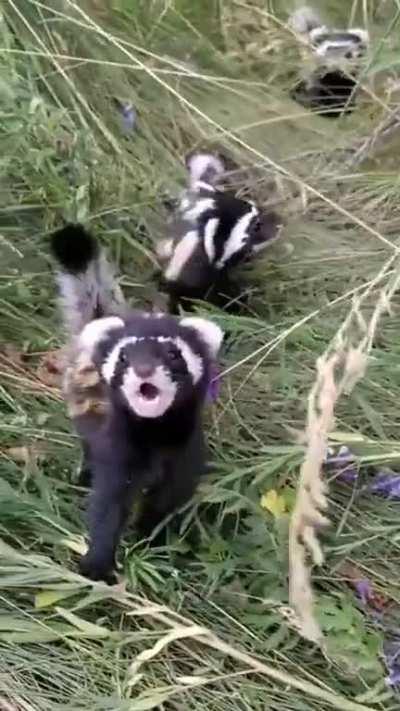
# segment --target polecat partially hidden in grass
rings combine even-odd
[[[68,409],[83,443],[86,473],[90,475],[92,491],[90,495],[88,517],[90,542],[88,552],[80,562],[81,572],[93,579],[112,580],[116,549],[124,524],[136,498],[140,496],[142,507],[136,526],[141,536],[148,536],[165,517],[190,499],[205,468],[205,451],[202,421],[202,411],[212,371],[212,365],[219,351],[223,337],[221,329],[211,321],[199,318],[178,319],[165,314],[133,312],[128,309],[114,279],[113,272],[97,242],[80,225],[69,225],[52,235],[52,252],[58,263],[57,279],[61,294],[62,309],[70,340],[69,363],[65,373],[64,391]]]
[[[181,198],[170,225],[170,236],[157,244],[157,252],[162,268],[161,286],[169,293],[171,312],[175,311],[181,300],[185,300],[186,309],[190,299],[204,299],[220,307],[239,297],[240,289],[231,278],[232,268],[254,257],[279,235],[281,220],[274,212],[264,212],[251,201],[238,198],[233,193],[217,188],[217,182],[225,172],[224,159],[209,153],[193,153],[187,159],[189,178],[188,186]]]
[[[305,107],[319,112],[321,116],[334,117],[351,112],[354,108],[361,61],[365,55],[369,44],[369,34],[366,30],[358,28],[342,29],[330,29],[322,23],[318,15],[312,8],[306,6],[293,13],[288,24],[298,36],[302,44],[304,63],[304,78],[296,84],[292,92],[292,97]]]

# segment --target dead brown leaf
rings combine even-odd
[[[350,561],[344,560],[337,569],[337,573],[344,578],[345,578],[350,585],[357,590],[358,584],[363,581],[368,581],[371,587],[371,592],[368,596],[368,605],[375,610],[381,612],[393,604],[393,601],[383,594],[374,589],[374,581],[369,578],[363,570]]]
[[[24,355],[22,351],[15,345],[11,343],[7,343],[0,346],[0,354],[4,356],[11,364],[23,366],[24,364]]]
[[[27,445],[21,445],[5,449],[4,454],[15,462],[27,466],[35,466],[39,460],[41,460],[45,457],[46,449],[45,443],[39,443],[35,442]]]
[[[41,359],[36,372],[38,379],[44,384],[51,387],[61,387],[62,379],[66,363],[65,352],[62,348],[56,350],[47,352]]]

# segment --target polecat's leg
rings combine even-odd
[[[137,488],[132,479],[132,462],[127,458],[115,456],[114,452],[99,451],[96,457],[92,457],[92,466],[93,478],[92,489],[89,501],[88,515],[89,537],[90,541],[88,553],[80,560],[80,569],[82,574],[93,580],[103,580],[109,583],[115,582],[114,568],[116,550],[124,524],[132,508],[133,500]]]
[[[87,488],[91,487],[93,477],[91,468],[89,460],[89,449],[87,444],[84,441],[82,444],[82,461],[78,477],[78,485]]]

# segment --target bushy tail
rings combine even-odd
[[[86,324],[96,318],[120,314],[124,306],[124,297],[115,279],[114,272],[105,255],[95,238],[90,234],[79,224],[69,224],[54,233],[51,237],[51,251],[58,264],[56,276],[60,292],[62,310],[65,324],[70,337],[78,335]]]

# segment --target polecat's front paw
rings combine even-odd
[[[77,482],[78,486],[89,488],[91,487],[93,477],[92,472],[88,464],[83,463],[78,473],[78,477]]]
[[[113,562],[102,558],[92,556],[90,552],[81,558],[79,564],[79,568],[82,575],[94,581],[103,581],[110,585],[115,585],[118,581],[117,577],[114,571],[114,566]]]

